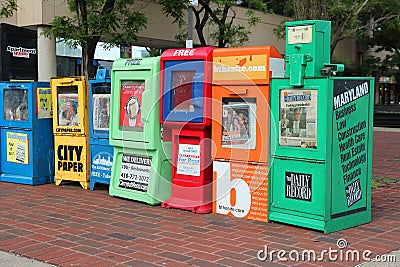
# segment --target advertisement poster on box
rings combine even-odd
[[[52,118],[52,96],[51,89],[49,88],[37,88],[37,115],[39,119]]]
[[[108,131],[109,129],[110,113],[110,94],[96,94],[94,95],[93,96],[93,129],[96,130],[104,130]]]
[[[69,93],[67,94],[58,94],[58,125],[61,126],[79,126],[79,117],[78,106],[79,108],[78,99],[78,94],[74,93]]]
[[[247,80],[266,79],[267,77],[267,55],[263,54],[259,55],[255,55],[249,54],[250,55],[235,56],[214,57],[213,75],[215,80],[242,80],[249,81]]]
[[[264,165],[256,165],[237,162],[227,162],[213,161],[214,179],[214,191],[213,195],[215,200],[213,209],[214,213],[266,222],[268,221],[268,166]]]
[[[337,203],[345,203],[348,205],[337,205],[335,212],[339,213],[344,212],[351,208],[358,208],[366,206],[367,196],[367,190],[366,177],[370,176],[369,170],[368,155],[370,154],[369,137],[369,132],[371,128],[371,120],[368,119],[368,111],[366,107],[371,107],[370,93],[374,91],[370,80],[359,79],[353,80],[342,79],[334,81],[333,100],[333,109],[334,113],[333,124],[333,140],[332,147],[335,154],[340,155],[340,160],[334,161],[332,166],[337,170],[334,175],[344,182],[333,185],[338,189],[334,192],[343,192],[343,194],[336,194]],[[342,208],[347,206],[348,209]]]
[[[318,90],[280,90],[280,105],[279,128],[279,144],[283,146],[288,146],[317,149],[317,116]]]
[[[147,192],[150,178],[152,158],[148,157],[128,154],[123,154],[122,159],[119,182],[119,187],[122,188]]]
[[[177,166],[177,174],[189,175],[194,176],[200,176],[200,145],[180,144],[179,143],[179,148]]]
[[[223,104],[222,121],[222,147],[228,148],[249,149],[255,149],[256,143],[256,103],[245,103],[231,102],[233,103]]]
[[[28,138],[27,134],[24,134],[12,132],[7,132],[7,161],[10,162],[22,164],[29,164],[29,157],[28,159],[29,152],[28,148],[29,148]]]
[[[121,86],[120,105],[120,125],[122,128],[137,131],[143,131],[144,124],[141,118],[142,100],[142,95],[145,89],[145,85],[144,82],[136,81],[123,81]]]

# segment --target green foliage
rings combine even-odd
[[[293,2],[293,0],[278,0],[274,1],[268,0],[270,1],[264,1],[269,9],[275,14],[289,16],[291,16],[287,10],[288,2]],[[292,13],[293,15],[293,12]]]
[[[66,17],[57,17],[50,23],[51,27],[46,32],[47,35],[65,39],[68,45],[75,47],[79,44],[83,47],[92,38],[100,38],[109,45],[122,45],[129,44],[136,40],[136,33],[145,27],[147,20],[143,13],[136,11],[130,11],[129,7],[133,2],[133,0],[89,0],[83,1],[85,6],[79,6],[77,0],[68,0],[68,5],[71,12],[75,14],[72,18]]]
[[[285,21],[282,21],[279,25],[274,28],[273,27],[273,32],[275,36],[276,36],[278,40],[281,39],[285,39]]]
[[[13,16],[13,13],[16,11],[18,6],[17,5],[16,0],[9,0],[1,4],[0,9],[0,18],[7,18]]]
[[[374,29],[380,24],[385,23],[400,15],[400,0],[327,0],[323,1],[311,0],[289,0],[285,2],[284,13],[298,20],[307,19],[321,19],[330,20],[332,28],[331,45],[331,55],[332,55],[338,43],[347,37],[357,34],[358,40],[362,40],[362,44],[371,43],[371,40],[366,41],[369,37]],[[284,27],[280,26],[273,31],[278,38],[284,37]],[[400,36],[400,34],[392,34],[392,36]],[[397,27],[397,32],[400,30]]]
[[[149,53],[149,57],[153,57],[160,56],[162,52],[162,50],[158,48],[146,47],[146,51]]]
[[[368,56],[364,61],[358,68],[358,75],[361,76],[375,76],[376,71],[381,72],[378,70],[382,70],[382,62],[381,58],[373,56]]]
[[[385,52],[384,57],[371,57],[361,66],[361,70],[367,69],[372,73],[374,73],[379,76],[390,70],[397,70],[397,75],[395,75],[398,79],[400,75],[399,68],[400,70],[400,1],[396,0],[384,0],[383,2],[371,1],[369,8],[362,15],[360,19],[362,23],[370,22],[370,26],[368,34],[362,31],[359,32],[359,40],[364,49],[379,52]]]
[[[185,16],[184,18],[185,14],[183,11],[188,8],[188,1],[176,0],[158,0],[158,4],[162,5],[164,14],[173,18],[174,19],[173,21],[174,23],[178,23],[179,27],[181,27],[185,26],[185,21],[184,23]]]
[[[101,39],[105,44],[105,48],[109,48],[113,46],[128,45],[134,42],[137,38],[136,33],[145,28],[147,19],[143,13],[139,11],[132,11],[131,6],[134,0],[67,0],[68,6],[73,15],[72,17],[57,17],[50,23],[50,27],[44,31],[44,35],[60,38],[64,40],[66,44],[74,48],[80,45],[82,48],[82,56],[83,62],[82,67],[82,73],[86,76],[92,77],[96,71],[92,65],[96,46]]]
[[[240,46],[247,42],[251,33],[251,29],[260,22],[260,18],[256,16],[254,10],[249,9],[245,12],[247,20],[246,24],[237,23],[236,16],[235,5],[240,5],[261,11],[266,13],[271,12],[264,1],[260,0],[248,0],[244,1],[224,0],[218,0],[214,1],[206,0],[199,0],[199,6],[193,8],[195,24],[194,26],[202,46],[209,45],[204,34],[205,27],[210,26],[215,30],[210,33],[210,37],[215,44],[219,47],[232,46]],[[180,31],[175,38],[182,44],[187,37],[186,29],[187,25],[185,21],[186,12],[188,0],[158,0],[158,3],[162,5],[164,14],[173,18]]]
[[[389,186],[396,182],[395,180],[384,177],[373,177],[372,180],[372,186],[370,186],[374,189],[381,187]]]
[[[394,18],[381,24],[378,29],[374,33],[374,37],[370,45],[377,47],[376,52],[386,51],[390,53],[383,59],[383,65],[389,68],[400,67],[400,18]]]

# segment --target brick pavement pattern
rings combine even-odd
[[[400,131],[394,132],[374,131],[373,144],[373,177],[381,177],[392,178],[400,180]]]
[[[373,190],[372,200],[372,223],[326,235],[320,232],[278,223],[264,223],[214,214],[201,215],[174,209],[165,209],[158,206],[151,206],[133,201],[109,197],[106,186],[99,187],[94,191],[84,190],[78,184],[64,183],[58,187],[53,184],[30,186],[8,183],[0,183],[0,249],[60,266],[180,266],[338,266],[353,266],[363,261],[362,259],[351,261],[330,261],[326,254],[324,260],[316,262],[286,261],[260,261],[257,257],[258,252],[268,246],[268,251],[281,249],[289,252],[293,250],[301,251],[305,249],[314,250],[318,253],[330,248],[338,249],[336,243],[339,238],[345,238],[349,246],[342,251],[355,250],[362,252],[368,250],[372,252],[371,257],[389,252],[400,247],[400,179],[396,183]],[[400,133],[382,132],[374,132],[374,175],[399,178],[397,149],[396,139],[400,138]]]

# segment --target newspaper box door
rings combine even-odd
[[[76,77],[72,78],[52,79],[53,106],[53,123],[54,133],[57,135],[87,135],[87,125],[86,118],[87,114],[86,93],[86,85],[84,77]]]

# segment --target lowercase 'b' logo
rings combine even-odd
[[[217,175],[216,186],[216,213],[227,215],[229,212],[236,217],[245,217],[249,213],[251,205],[251,196],[250,189],[247,183],[239,177],[232,180],[230,179],[231,175],[231,167],[230,163],[226,162],[216,162],[216,160],[213,164],[213,168]],[[231,193],[235,190],[235,194]]]

